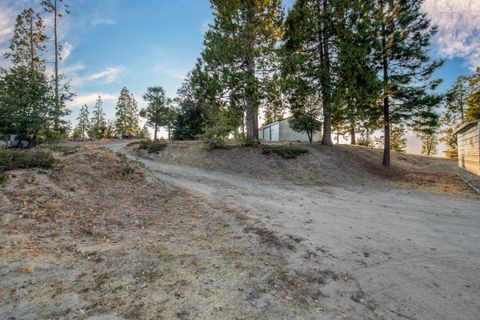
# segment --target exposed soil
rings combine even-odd
[[[386,169],[381,165],[382,157],[382,151],[377,149],[345,145],[340,145],[333,147],[328,147],[317,144],[292,143],[292,145],[308,149],[309,153],[294,159],[286,160],[275,154],[269,155],[262,154],[260,146],[255,148],[237,147],[226,149],[207,150],[203,145],[197,142],[176,142],[168,145],[166,149],[157,155],[149,154],[144,151],[136,151],[138,155],[166,163],[245,176],[267,181],[286,182],[301,185],[336,186],[336,187],[353,188],[358,186],[383,187],[397,187],[447,193],[464,194],[470,193],[469,189],[458,177],[457,162],[453,160],[395,153],[392,154],[392,169]]]
[[[57,161],[52,170],[20,170],[10,172],[8,180],[0,185],[0,319],[351,319],[378,318],[375,309],[355,280],[346,273],[327,269],[316,252],[292,263],[289,255],[303,252],[301,239],[291,235],[276,234],[263,223],[240,208],[165,183],[139,165],[95,146],[88,146],[69,156],[56,155]]]
[[[345,294],[340,281],[332,281],[321,287],[322,297],[319,301],[339,311],[340,315],[319,314],[318,319],[364,319],[475,320],[480,312],[480,246],[480,198],[456,178],[456,172],[453,161],[406,155],[395,155],[394,167],[390,172],[380,166],[381,155],[377,150],[339,146],[330,149],[312,145],[310,155],[303,155],[294,160],[285,160],[275,156],[263,156],[259,149],[241,148],[208,152],[195,143],[171,144],[158,157],[123,149],[122,144],[108,145],[111,149],[124,152],[132,159],[140,161],[157,177],[174,185],[242,211],[248,218],[262,221],[265,228],[254,230],[262,242],[278,243],[276,239],[290,239],[294,249],[284,252],[288,270],[297,270],[305,284],[322,283],[322,278],[313,278],[311,270],[317,267],[327,273],[331,271],[336,279],[345,278],[358,285],[358,290],[349,290],[350,294]],[[351,309],[352,302],[364,310]],[[346,295],[350,303],[345,302]]]

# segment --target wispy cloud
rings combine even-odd
[[[94,17],[91,22],[93,26],[102,25],[115,25],[116,23],[115,21],[109,18],[99,17]]]
[[[436,40],[440,50],[440,54],[446,58],[462,58],[466,60],[472,70],[480,65],[480,1],[476,0],[426,0],[422,8],[428,15],[434,24],[438,26],[438,33]]]
[[[100,82],[104,84],[109,84],[114,82],[118,77],[125,69],[122,67],[108,67],[104,69],[104,70],[89,74],[85,76],[78,77],[74,77],[72,81],[72,85],[77,86],[81,86],[88,82]]]
[[[99,96],[101,97],[103,101],[113,101],[117,100],[118,96],[113,94],[100,92],[94,92],[96,93],[91,93],[87,94],[79,95],[74,98],[74,100],[69,103],[69,107],[72,108],[78,108],[86,104],[94,104]]]
[[[188,74],[188,70],[182,69],[183,68],[178,68],[170,67],[164,64],[159,64],[155,66],[154,65],[153,71],[167,76],[171,78],[182,80],[185,79],[186,75]]]
[[[77,72],[85,69],[85,65],[82,63],[75,63],[77,64],[70,65],[63,67],[61,71],[66,74],[69,75],[71,75]]]

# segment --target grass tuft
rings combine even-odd
[[[50,168],[54,162],[54,158],[52,154],[49,150],[33,149],[27,150],[0,150],[0,172],[2,173],[11,170],[29,168]]]
[[[58,145],[50,145],[45,147],[54,152],[62,153],[64,156],[74,154],[80,150],[80,146],[76,146]]]
[[[146,150],[148,153],[152,153],[157,154],[161,151],[162,151],[166,148],[167,144],[165,141],[159,140],[161,141],[139,141],[131,143],[126,146],[139,145],[138,149],[142,150]]]
[[[273,153],[277,154],[283,158],[284,159],[293,159],[298,157],[299,155],[308,153],[307,149],[300,148],[292,146],[282,146],[264,145],[262,149],[262,154],[268,155]]]

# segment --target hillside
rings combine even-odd
[[[396,153],[392,153],[392,169],[386,169],[381,165],[382,155],[381,150],[357,146],[339,145],[332,147],[328,147],[317,144],[312,145],[297,143],[291,145],[301,148],[305,148],[310,152],[295,159],[286,160],[276,155],[264,155],[260,146],[255,148],[239,147],[225,149],[207,150],[200,142],[174,142],[168,144],[167,148],[157,155],[149,154],[143,151],[138,151],[134,146],[129,149],[139,155],[167,163],[189,166],[197,168],[254,177],[263,180],[280,182],[284,181],[301,185],[323,185],[353,188],[357,186],[366,185],[374,187],[398,187],[422,189],[437,192],[460,193],[469,193],[468,189],[458,177],[457,165],[456,161],[446,159]]]

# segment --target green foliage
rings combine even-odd
[[[5,150],[0,150],[0,173],[10,170],[29,168],[39,167],[40,168],[49,168],[53,165],[54,161],[53,155],[50,151],[46,150],[37,149],[21,150],[12,150],[9,149]]]
[[[439,143],[439,138],[437,132],[433,131],[428,131],[418,134],[419,137],[422,141],[422,149],[421,153],[424,155],[428,156],[432,156],[436,154]]]
[[[407,144],[407,140],[405,136],[406,131],[404,127],[402,126],[396,126],[393,130],[392,128],[391,137],[391,149],[396,152],[403,153],[407,152],[406,151]]]
[[[244,146],[249,147],[256,147],[257,145],[257,141],[256,141],[250,137],[246,136],[244,139],[244,143],[243,141]]]
[[[466,102],[467,106],[466,115],[466,121],[476,120],[480,119],[480,67],[476,69],[476,74],[471,77],[469,83],[471,89],[471,93],[470,93]]]
[[[85,139],[90,129],[90,124],[88,107],[87,105],[83,105],[80,110],[79,117],[77,118],[78,122],[78,123],[75,129],[78,133],[80,138]]]
[[[226,141],[223,139],[222,138],[213,136],[204,140],[206,143],[209,150],[216,149],[222,149],[226,148]]]
[[[45,52],[48,38],[45,33],[45,25],[40,15],[32,9],[26,9],[17,17],[13,35],[10,41],[9,51],[6,52],[5,57],[10,59],[13,65],[9,70],[2,70],[0,76],[0,130],[3,134],[14,133],[19,133],[27,135],[37,140],[57,139],[65,136],[69,128],[67,122],[61,119],[70,112],[65,106],[66,101],[71,100],[72,96],[69,91],[69,85],[65,84],[58,88],[58,95],[53,81],[48,77],[43,56]],[[59,99],[56,105],[56,95]]]
[[[48,145],[44,147],[54,152],[62,153],[64,156],[73,154],[77,153],[80,149],[81,147],[77,145]]]
[[[146,123],[140,132],[139,131],[138,137],[139,139],[150,140],[150,132],[149,132],[147,124]]]
[[[190,101],[182,101],[181,104],[180,109],[176,116],[173,127],[173,140],[194,140],[204,133],[204,128],[206,125],[206,116],[204,111],[201,106]]]
[[[122,135],[130,135],[137,136],[140,130],[139,127],[139,117],[137,107],[137,103],[134,98],[132,93],[128,89],[124,87],[121,91],[117,104],[116,109],[116,115],[115,126],[117,134]]]
[[[376,65],[383,83],[383,100],[380,108],[379,116],[384,125],[384,156],[383,165],[390,166],[390,123],[405,123],[414,128],[421,127],[422,132],[427,125],[432,126],[437,120],[438,116],[434,111],[441,101],[443,96],[433,93],[442,80],[432,80],[433,73],[442,65],[442,61],[431,60],[428,51],[431,40],[436,32],[436,28],[431,26],[430,21],[421,9],[423,1],[412,0],[402,1],[388,1],[378,0],[373,12],[374,22],[374,32],[380,36],[379,41],[374,48],[374,54]]]
[[[274,145],[264,145],[262,149],[262,154],[268,155],[273,154],[271,153],[277,154],[280,156],[284,159],[292,159],[296,158],[300,155],[305,154],[309,152],[307,149],[299,148],[294,146]]]
[[[443,131],[444,135],[440,140],[446,144],[445,155],[447,158],[452,159],[456,159],[458,158],[458,154],[457,137],[453,134],[453,130],[450,126],[450,128],[448,128]]]
[[[198,64],[202,77],[210,84],[203,90],[209,93],[208,98],[216,101],[213,105],[220,108],[224,113],[227,108],[239,109],[245,112],[247,125],[247,135],[256,141],[258,134],[258,113],[261,100],[265,93],[265,85],[267,81],[260,75],[265,74],[274,68],[276,43],[281,36],[282,9],[280,0],[254,0],[242,1],[220,0],[210,0],[214,16],[214,20],[205,35],[204,48],[202,59]],[[206,68],[201,68],[204,61]]]
[[[166,127],[170,136],[170,131],[173,126],[176,117],[176,113],[171,104],[171,99],[166,98],[164,89],[160,86],[156,87],[150,87],[147,89],[147,93],[143,96],[144,100],[148,103],[148,107],[140,111],[140,116],[147,120],[147,125],[154,128],[154,140],[158,139],[157,138],[157,133],[158,127]]]
[[[106,115],[103,109],[103,102],[100,96],[96,99],[96,103],[92,113],[92,117],[90,121],[89,137],[93,139],[100,140],[98,139],[106,138],[107,126]]]
[[[305,104],[303,108],[293,108],[293,117],[289,121],[290,126],[294,131],[303,133],[307,133],[308,138],[310,143],[313,142],[313,136],[316,132],[320,131],[322,126],[320,121],[318,119],[319,115],[319,111],[317,107]]]
[[[8,175],[6,173],[2,172],[0,172],[0,184],[2,184],[4,182],[8,179]]]
[[[138,149],[142,150],[146,150],[148,153],[152,153],[157,154],[161,151],[162,151],[167,147],[167,143],[166,142],[161,140],[159,141],[146,141],[144,140],[142,141],[128,144],[127,146],[129,146],[138,145]]]

